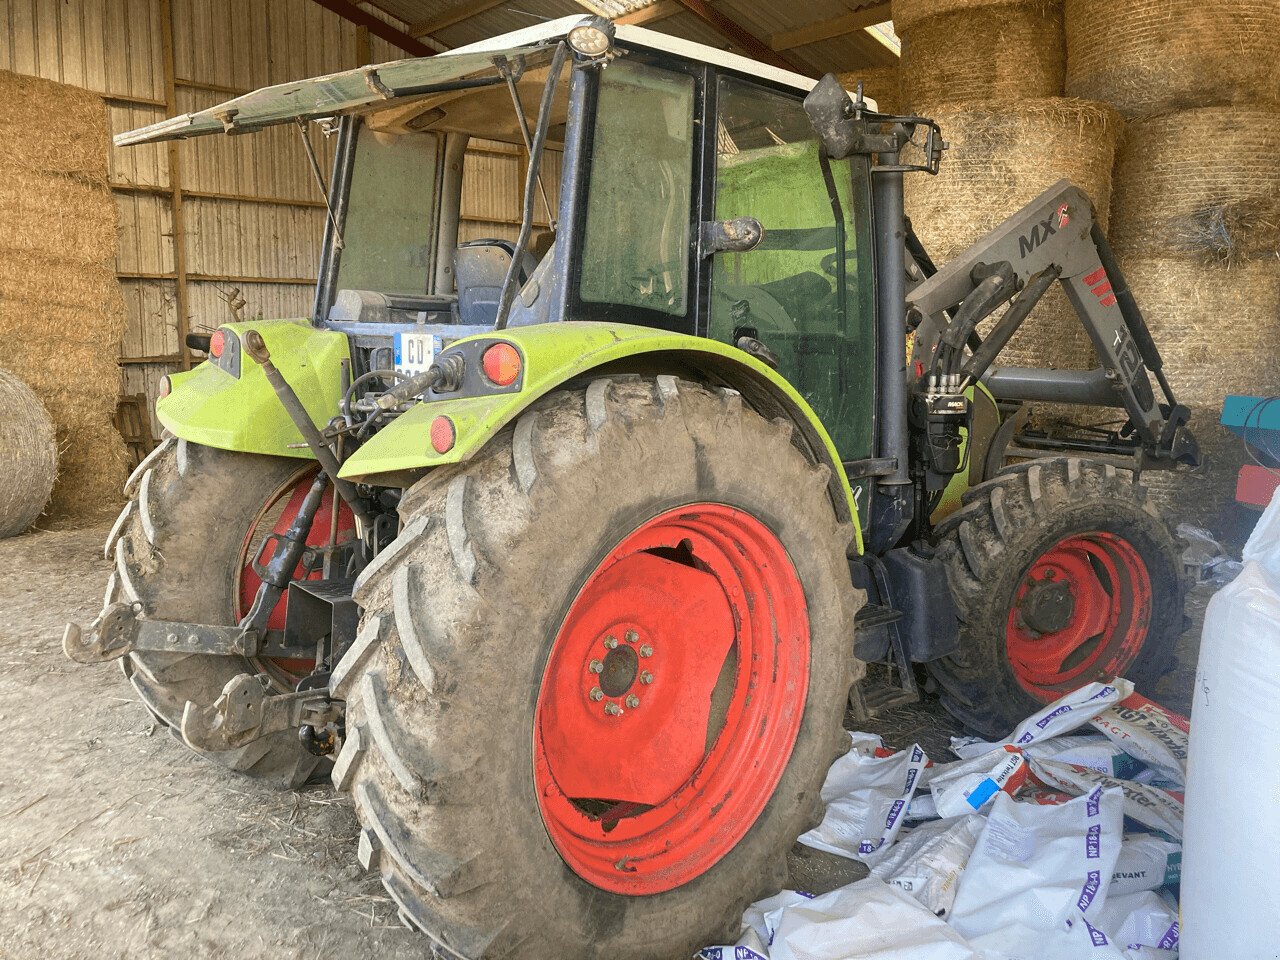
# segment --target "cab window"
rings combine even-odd
[[[392,136],[379,134],[363,123],[358,131],[336,288],[368,290],[406,295],[426,293],[431,263],[436,191],[434,182],[441,137],[429,132]]]
[[[678,317],[687,315],[690,303],[691,185],[694,136],[694,81],[691,76],[624,59],[611,63],[600,75],[589,178],[578,297],[585,303],[614,305]],[[633,312],[605,310],[595,313],[601,319]]]
[[[716,214],[719,221],[750,215],[764,227],[764,240],[754,249],[744,253],[717,252],[713,265],[709,336],[733,344],[743,335],[755,337],[780,358],[780,371],[812,406],[832,436],[843,460],[857,459],[871,455],[875,383],[874,322],[868,177],[864,158],[829,163],[839,199],[840,217],[835,213],[820,161],[820,144],[798,99],[738,79],[722,78],[718,86]]]

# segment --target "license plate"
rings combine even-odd
[[[421,373],[428,369],[432,363],[435,355],[442,347],[442,340],[441,336],[424,333],[397,332],[394,337],[394,360],[395,368],[398,372],[411,376]]]

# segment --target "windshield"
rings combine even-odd
[[[339,161],[333,201],[337,215],[328,230],[317,320],[324,323],[340,291],[367,291],[390,297],[427,299],[433,302],[404,301],[397,309],[429,312],[432,322],[492,324],[507,266],[517,260],[516,283],[524,283],[544,258],[554,236],[560,169],[569,108],[568,83],[558,83],[551,105],[539,187],[535,187],[530,243],[523,252],[513,243],[520,227],[529,157],[517,102],[530,129],[535,123],[549,68],[526,68],[509,82],[447,90],[389,103],[346,121],[348,147]],[[356,319],[343,310],[337,319]]]

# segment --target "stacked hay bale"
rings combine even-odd
[[[53,521],[81,524],[106,518],[118,510],[125,469],[125,448],[112,420],[119,390],[118,358],[125,320],[123,297],[115,273],[117,210],[108,182],[107,160],[110,141],[105,103],[88,91],[44,80],[0,71],[0,202],[0,365],[12,371],[38,395],[54,421],[61,462],[48,513]]]
[[[52,423],[40,400],[21,380],[0,368],[0,540],[26,531],[43,511],[49,499],[57,469],[55,434]]]
[[[1107,104],[1062,97],[1066,59],[1061,3],[1053,0],[894,0],[894,28],[903,39],[904,91],[911,111],[938,121],[950,146],[938,177],[915,175],[906,177],[906,206],[912,225],[937,263],[945,263],[1059,179],[1068,178],[1087,191],[1104,223],[1110,202],[1111,173],[1122,120]],[[1086,369],[1095,363],[1092,345],[1060,289],[1052,289],[999,357],[1002,364]]]
[[[1066,0],[1065,13],[1069,52],[1067,86],[1072,93],[1108,100],[1131,119],[1116,163],[1111,235],[1121,266],[1151,326],[1178,399],[1193,408],[1193,426],[1207,461],[1197,474],[1148,473],[1145,480],[1170,518],[1200,523],[1229,539],[1238,539],[1252,518],[1233,504],[1235,475],[1248,456],[1242,444],[1217,424],[1222,402],[1229,393],[1280,394],[1280,373],[1271,357],[1280,331],[1280,121],[1280,61],[1272,48],[1280,27],[1280,4],[1272,0],[1222,0],[1210,6],[1197,0]]]
[[[864,96],[875,101],[881,113],[900,114],[904,108],[905,103],[902,91],[901,72],[897,66],[867,68],[838,74],[837,78],[845,89],[851,92],[855,91],[858,83],[862,82]]]

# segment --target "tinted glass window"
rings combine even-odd
[[[875,367],[873,301],[865,161],[849,160],[830,163],[842,213],[837,219],[819,158],[819,143],[798,98],[779,94],[743,81],[721,80],[718,94],[716,219],[750,216],[760,220],[765,232],[763,242],[751,252],[716,254],[713,269],[710,333],[713,338],[731,343],[750,331],[780,358],[780,369],[820,416],[845,460],[870,456],[873,431]]]
[[[694,82],[692,77],[625,60],[613,61],[601,74],[589,182],[579,296],[585,302],[619,304],[683,317],[689,303],[690,209],[693,146]]]
[[[362,289],[394,294],[425,294],[431,261],[436,173],[440,138],[431,132],[397,136],[379,135],[363,125],[358,134],[337,281],[337,289]]]

